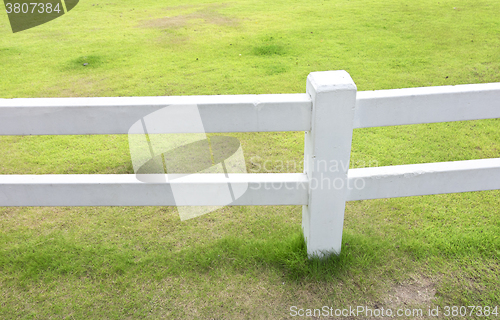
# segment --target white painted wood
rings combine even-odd
[[[335,180],[346,181],[351,149],[352,127],[356,96],[356,86],[347,72],[343,71],[329,71],[325,72],[314,72],[308,75],[306,89],[313,102],[311,131],[306,132],[305,141],[304,170],[309,180],[309,203],[303,207],[302,225],[309,255],[323,256],[330,253],[340,253],[341,245],[346,194],[346,189],[332,190],[324,186],[320,186],[320,182],[325,181],[330,184]],[[341,163],[340,170],[331,170],[322,164],[329,163],[333,160]]]
[[[246,192],[230,205],[303,205],[302,225],[309,255],[325,255],[329,253],[340,253],[345,205],[345,201],[500,189],[500,159],[489,159],[357,169],[348,170],[353,128],[358,128],[494,118],[500,118],[500,83],[356,92],[356,86],[347,72],[343,71],[312,72],[307,79],[306,94],[148,97],[82,98],[0,99],[0,135],[121,134],[127,134],[134,123],[145,116],[171,105],[198,106],[205,132],[306,131],[304,158],[304,174],[229,174],[229,179],[221,174],[193,174],[178,180],[165,181],[165,176],[150,175],[148,182],[139,181],[136,175],[0,175],[0,206],[158,206],[177,205],[172,188],[181,190],[183,205],[202,206],[219,206],[228,205],[217,196],[230,186]],[[155,133],[173,133],[170,128]]]
[[[140,182],[134,174],[116,175],[0,175],[0,206],[171,206],[176,205],[172,192],[171,185],[176,183],[178,187],[184,188],[186,197],[193,200],[190,205],[224,205],[228,203],[218,203],[212,199],[219,199],[215,195],[230,182],[233,187],[238,184],[249,184],[246,193],[230,205],[302,205],[308,202],[308,184],[307,175],[300,173],[285,173],[283,174],[229,174],[229,179],[223,174],[193,174],[188,176],[181,182],[174,180],[170,182]],[[211,194],[200,195],[199,189],[207,190],[207,186],[212,190]],[[157,180],[164,180],[163,174]],[[191,193],[190,197],[187,192]]]
[[[309,131],[311,122],[311,102],[308,94],[273,94],[268,95],[200,96],[82,98],[41,98],[19,99],[0,99],[0,135],[96,134],[124,134],[137,119],[169,105],[198,105],[207,132]],[[358,92],[354,120],[354,128],[385,126],[494,118],[500,118],[500,83],[400,89]]]
[[[465,192],[500,189],[500,158],[488,159],[406,165],[352,169],[348,173],[350,187],[347,197],[347,201],[358,200],[414,196],[449,193]]]
[[[310,129],[312,103],[308,94],[268,94],[264,95],[190,96],[146,97],[74,98],[41,98],[19,99],[0,99],[0,135],[48,135],[77,134],[127,134],[129,129],[136,121],[149,114],[170,105],[198,105],[204,126],[206,132],[305,131]]]
[[[500,118],[500,83],[489,83],[487,84],[475,84],[401,89],[358,92],[354,120],[354,128],[388,126],[427,123],[495,118]]]
[[[100,175],[0,175],[0,206],[135,206],[148,205],[152,206],[175,205],[169,183],[144,183],[137,180],[135,175]],[[465,192],[500,189],[500,158],[381,167],[349,169],[346,201]],[[216,187],[228,183],[249,183],[247,194],[232,205],[303,205],[308,203],[309,181],[306,174],[231,174],[229,180],[221,175],[204,174],[200,175],[189,175],[189,183],[184,183],[188,189],[198,184],[212,184]],[[199,203],[198,195],[193,195],[193,205],[209,205],[209,201]],[[325,188],[330,193],[337,192],[334,188]]]

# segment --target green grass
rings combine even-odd
[[[342,254],[324,261],[307,259],[300,229],[302,207],[227,207],[198,218],[181,222],[174,207],[0,208],[0,319],[94,318],[99,319],[289,319],[291,306],[306,308],[362,306],[392,308],[441,308],[454,305],[500,306],[500,209],[500,191],[482,192],[349,202],[346,209]],[[70,13],[41,26],[12,35],[6,14],[0,16],[0,97],[156,96],[161,95],[241,94],[305,92],[305,80],[310,71],[348,70],[360,90],[500,82],[500,3],[491,0],[449,1],[392,1],[353,0],[288,2],[238,1],[224,3],[202,2],[127,1],[105,1],[81,1]],[[354,130],[351,168],[500,157],[500,119],[362,129]],[[6,136],[0,138],[0,174],[133,173],[126,135],[103,136]],[[249,172],[302,172],[303,132],[230,134],[241,141]]]

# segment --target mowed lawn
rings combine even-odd
[[[0,319],[295,319],[291,310],[322,308],[357,308],[417,310],[439,309],[439,318],[445,318],[445,306],[480,306],[496,319],[500,310],[500,191],[482,192],[349,202],[346,208],[342,254],[324,261],[308,260],[301,237],[301,206],[227,207],[198,218],[181,222],[174,207],[90,207],[0,208]],[[137,1],[83,0],[67,14],[39,27],[12,34],[6,13],[0,15],[0,98],[196,95],[231,94],[304,93],[307,74],[314,71],[348,70],[360,91],[383,89],[475,83],[500,82],[500,2],[495,0],[415,1],[404,0],[254,1],[209,2],[199,1]],[[362,129],[354,130],[351,168],[500,157],[500,119]],[[133,173],[126,135],[100,136],[0,136],[0,174]],[[264,163],[270,172],[302,172],[304,132],[231,134],[241,141],[249,172],[264,172]],[[465,318],[485,318],[468,312]]]

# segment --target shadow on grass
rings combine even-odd
[[[36,280],[52,281],[61,276],[96,278],[137,274],[157,279],[188,273],[194,274],[207,273],[222,269],[238,273],[252,270],[259,273],[262,269],[273,268],[278,269],[286,279],[294,281],[311,280],[321,281],[336,277],[352,268],[363,269],[382,263],[387,244],[358,235],[344,234],[343,250],[339,256],[333,255],[322,259],[316,258],[308,259],[302,233],[298,231],[286,239],[250,240],[233,237],[226,237],[209,245],[186,248],[174,252],[167,246],[158,245],[147,250],[139,250],[136,243],[123,244],[119,246],[105,243],[87,243],[72,239],[62,233],[55,233],[27,241],[5,252],[0,257],[0,270],[18,280],[21,285]]]
[[[102,67],[105,63],[105,57],[100,55],[87,55],[85,56],[81,56],[66,62],[66,63],[63,67],[63,71],[80,71]]]
[[[316,281],[326,281],[333,278],[341,278],[352,273],[374,270],[378,267],[397,269],[396,265],[403,265],[410,260],[445,259],[482,257],[487,258],[498,249],[496,241],[487,245],[482,237],[466,238],[462,236],[457,239],[451,237],[430,243],[416,239],[403,239],[396,244],[392,240],[373,235],[358,234],[346,229],[343,236],[342,252],[338,256],[334,255],[322,259],[316,258],[308,259],[302,233],[298,229],[286,238],[272,236],[268,239],[246,239],[235,236],[228,236],[205,245],[186,247],[177,250],[165,243],[151,243],[144,247],[139,237],[114,243],[76,238],[62,232],[54,232],[50,234],[33,238],[26,237],[26,241],[22,242],[5,234],[0,237],[0,242],[4,243],[4,249],[0,259],[0,271],[13,280],[21,284],[39,280],[50,281],[62,276],[94,278],[93,279],[121,276],[139,275],[159,280],[170,276],[206,274],[222,270],[235,273],[257,272],[268,269],[276,269],[286,280],[297,281],[311,280]]]
[[[22,284],[34,280],[44,280],[49,281],[54,280],[61,276],[70,275],[78,277],[101,277],[111,275],[123,274],[133,266],[133,252],[126,250],[120,250],[116,247],[103,245],[99,246],[76,242],[60,233],[52,233],[52,234],[27,241],[9,250],[4,250],[4,254],[0,256],[0,270],[5,274],[10,274]]]
[[[335,277],[355,265],[362,268],[377,264],[381,262],[383,243],[372,242],[360,235],[344,235],[344,245],[340,255],[331,255],[325,258],[316,258],[308,259],[306,247],[301,231],[298,231],[286,239],[260,240],[244,240],[240,238],[225,238],[208,248],[201,248],[196,250],[183,252],[182,261],[188,262],[186,266],[190,266],[195,269],[207,271],[217,268],[229,268],[245,270],[253,266],[279,269],[288,280],[299,281],[308,279],[320,281]]]

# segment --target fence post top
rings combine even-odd
[[[352,90],[356,91],[357,88],[349,73],[344,70],[338,70],[336,71],[332,71],[312,72],[308,75],[307,80],[307,90],[312,89],[316,92],[324,92],[342,90]]]

